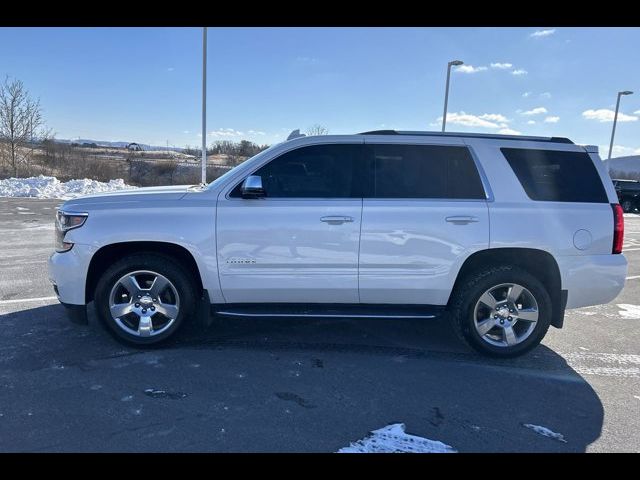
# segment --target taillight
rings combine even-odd
[[[620,204],[611,204],[613,210],[614,218],[614,228],[613,243],[612,254],[618,254],[622,253],[624,232],[624,221],[623,210]]]

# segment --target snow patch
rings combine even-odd
[[[557,433],[545,427],[531,424],[523,424],[523,426],[532,430],[540,435],[554,439],[563,443],[567,443],[564,437],[561,433]]]
[[[356,442],[352,442],[349,446],[341,449],[336,453],[458,453],[452,447],[441,442],[405,433],[405,424],[401,423],[392,424],[377,430],[371,431],[370,435]]]
[[[633,319],[640,319],[640,306],[636,305],[628,304],[616,304],[621,309],[618,314],[624,318]]]
[[[117,179],[104,182],[88,179],[71,180],[67,182],[61,182],[55,177],[41,175],[36,177],[22,178],[11,178],[0,180],[0,197],[27,197],[40,198],[67,199],[74,198],[79,196],[120,190],[136,188],[125,184],[123,179]],[[17,212],[24,214],[26,212]]]

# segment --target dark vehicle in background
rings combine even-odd
[[[624,212],[633,212],[640,209],[640,181],[632,180],[613,179],[613,183],[621,206],[622,206]]]

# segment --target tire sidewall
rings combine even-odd
[[[162,342],[175,334],[190,315],[195,302],[194,287],[189,277],[183,268],[169,257],[156,254],[136,254],[122,259],[107,269],[97,283],[94,296],[96,310],[100,319],[106,326],[109,332],[115,335],[119,339],[127,343],[138,346],[155,345]],[[179,313],[173,324],[165,331],[160,334],[147,337],[139,337],[124,331],[111,316],[109,305],[109,295],[116,281],[126,274],[138,270],[148,270],[156,272],[166,277],[175,287],[180,299],[180,308]]]
[[[551,322],[552,310],[552,303],[549,295],[543,284],[533,276],[522,270],[513,268],[505,268],[488,275],[476,282],[468,289],[460,310],[461,319],[459,318],[462,333],[471,346],[482,353],[498,357],[514,357],[525,353],[538,345],[547,332]],[[475,328],[474,319],[475,306],[481,295],[493,287],[505,283],[513,283],[521,285],[530,291],[534,297],[538,305],[539,318],[533,332],[523,342],[511,347],[499,347],[485,342]]]

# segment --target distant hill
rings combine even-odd
[[[610,160],[604,160],[604,163],[609,166],[611,171],[628,175],[635,176],[640,180],[640,155],[633,155],[631,156],[617,157]]]
[[[87,139],[55,139],[56,142],[68,144],[73,143],[81,144],[86,143],[90,144],[94,143],[99,146],[105,147],[124,148],[132,142],[118,141],[106,141]],[[177,147],[155,146],[146,144],[138,143],[143,150],[164,151],[178,151],[182,152],[184,148]]]

